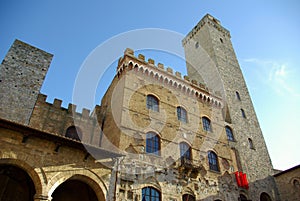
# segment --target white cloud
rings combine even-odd
[[[249,58],[251,59],[245,59],[242,61],[249,63],[251,63],[257,66],[257,70],[263,82],[267,82],[267,83],[274,91],[280,95],[291,95],[291,96],[299,98],[300,96],[300,92],[298,91],[297,90],[297,86],[296,86],[290,83],[293,83],[295,78],[293,72],[293,70],[288,64],[275,61],[263,60],[258,59],[254,58]]]
[[[275,76],[281,77],[285,77],[286,75],[286,66],[285,65],[281,65],[279,69],[276,69],[275,74]]]
[[[252,94],[258,97],[253,96],[254,104],[261,109],[257,111],[258,117],[261,117],[261,125],[270,153],[274,167],[283,170],[294,166],[299,163],[299,155],[297,151],[299,147],[297,143],[300,139],[300,135],[298,135],[300,127],[298,122],[300,117],[300,109],[299,105],[300,95],[300,88],[299,70],[292,64],[285,62],[262,60],[253,58],[241,60],[243,64],[246,68],[242,69],[247,72],[247,78],[252,85],[255,86],[255,92]]]

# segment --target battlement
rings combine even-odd
[[[47,95],[43,94],[39,94],[37,104],[46,104],[50,107],[56,110],[60,110],[63,112],[65,112],[76,115],[76,116],[80,116],[87,119],[90,118],[94,118],[94,114],[95,112],[99,112],[101,107],[100,105],[96,105],[92,113],[91,113],[90,109],[84,108],[83,107],[81,112],[76,112],[77,105],[70,103],[68,104],[68,108],[62,107],[62,100],[58,99],[55,98],[53,102],[48,102],[46,101],[47,97]]]
[[[211,103],[213,105],[220,107],[223,105],[221,100],[220,93],[213,91],[207,87],[205,83],[201,83],[195,80],[190,79],[190,77],[186,75],[182,76],[181,72],[175,71],[170,67],[165,67],[164,64],[160,63],[155,64],[155,59],[150,58],[146,61],[144,54],[140,54],[136,57],[134,54],[134,50],[127,48],[124,52],[124,56],[120,58],[118,62],[117,73],[118,77],[122,76],[122,74],[126,71],[134,70],[143,73],[148,76],[152,77],[157,80],[165,84],[168,84],[183,91],[183,92],[201,99],[205,102]]]
[[[118,73],[122,70],[121,67],[120,63],[123,62],[123,58],[126,56],[128,56],[139,61],[144,64],[149,66],[154,67],[163,72],[165,72],[172,76],[174,76],[179,79],[190,82],[195,85],[197,85],[201,88],[208,91],[208,90],[207,86],[203,83],[199,83],[195,80],[190,80],[190,78],[186,75],[182,76],[181,72],[175,71],[171,68],[173,67],[164,67],[166,66],[162,63],[157,63],[157,65],[155,65],[155,60],[151,58],[147,58],[149,59],[146,62],[145,57],[143,54],[138,54],[137,58],[134,54],[134,50],[127,48],[124,53],[124,57],[122,58],[120,58],[118,68],[117,66]]]
[[[182,45],[184,46],[191,38],[193,38],[196,33],[206,24],[207,24],[213,27],[219,31],[223,33],[223,35],[229,37],[230,39],[230,32],[222,26],[219,20],[209,14],[206,14],[198,23],[186,36],[182,41]]]
[[[62,100],[56,99],[52,102],[46,102],[47,95],[39,94],[34,108],[31,116],[29,126],[36,129],[58,135],[65,136],[67,131],[70,127],[75,127],[80,131],[81,135],[81,141],[85,143],[94,145],[99,146],[99,139],[100,127],[98,122],[101,112],[101,106],[97,105],[91,113],[89,109],[83,108],[81,112],[76,112],[77,105],[69,103],[67,108],[62,107]]]

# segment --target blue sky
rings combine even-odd
[[[274,167],[280,169],[287,169],[300,163],[299,147],[300,143],[300,78],[300,64],[299,60],[300,52],[300,4],[297,0],[265,1],[254,0],[250,1],[214,0],[183,1],[155,0],[149,2],[132,0],[128,1],[84,1],[61,1],[57,0],[33,1],[4,0],[0,2],[0,59],[3,59],[10,46],[16,38],[54,54],[52,63],[43,86],[41,92],[48,95],[48,101],[52,102],[54,98],[62,99],[65,107],[72,101],[72,92],[77,73],[85,59],[97,46],[115,36],[131,30],[147,28],[158,28],[170,30],[186,35],[207,12],[221,21],[222,25],[231,32],[232,42],[249,89],[266,141]],[[185,67],[175,59],[167,59],[163,55],[150,55],[154,59],[172,67],[185,74]],[[110,69],[105,75],[110,80],[113,76],[115,64]],[[97,93],[101,96],[101,91],[105,90],[107,86],[101,86]],[[96,102],[100,103],[100,97]]]

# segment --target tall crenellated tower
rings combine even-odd
[[[12,121],[22,124],[28,125],[35,104],[43,82],[53,56],[48,53],[18,40],[16,39],[0,66],[0,118],[6,119]]]
[[[231,43],[229,31],[222,27],[219,21],[207,13],[200,21],[182,41],[185,51],[187,66],[188,76],[200,82],[205,82],[211,91],[217,91],[221,93],[224,103],[223,114],[225,124],[230,125],[233,130],[235,141],[230,143],[232,149],[235,153],[238,164],[238,171],[246,172],[250,187],[248,190],[240,189],[240,193],[249,200],[260,200],[260,195],[264,192],[270,195],[273,200],[277,200],[276,186],[272,177],[273,173],[273,169],[270,157],[256,115],[244,78]]]

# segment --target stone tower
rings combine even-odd
[[[23,124],[28,125],[35,104],[43,82],[53,56],[46,52],[22,42],[16,39],[0,66],[0,117],[12,121]]]
[[[229,124],[233,129],[235,140],[234,142],[230,142],[232,150],[235,151],[238,163],[238,171],[242,171],[247,174],[250,186],[248,190],[244,190],[240,189],[240,193],[244,195],[249,200],[260,200],[260,195],[265,192],[272,196],[273,200],[277,199],[277,193],[274,181],[271,175],[273,175],[273,169],[269,154],[261,131],[251,99],[230,39],[230,35],[229,31],[222,27],[219,21],[207,13],[200,21],[182,41],[185,50],[185,54],[187,65],[188,76],[200,82],[205,82],[211,91],[219,91],[224,101],[223,112],[225,123]]]

